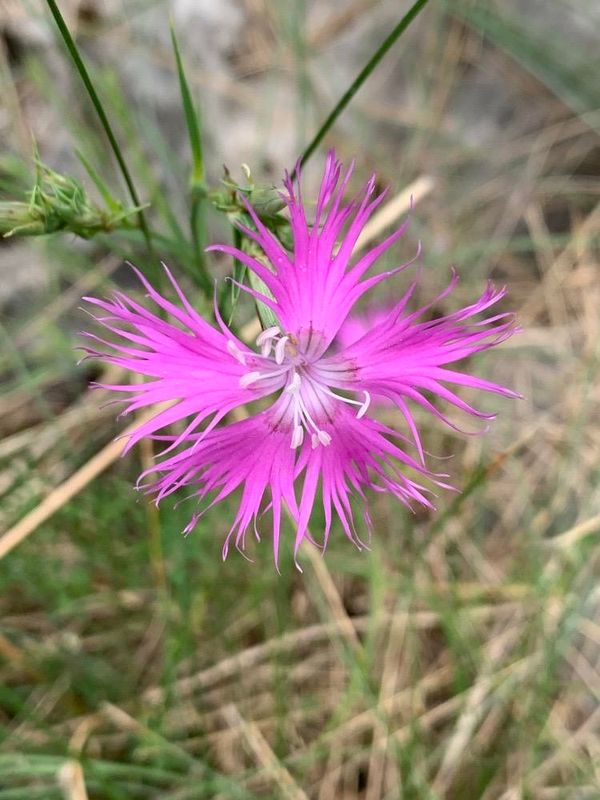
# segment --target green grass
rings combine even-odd
[[[598,613],[600,474],[598,467],[598,218],[593,190],[598,188],[593,83],[583,43],[563,60],[563,45],[514,9],[489,2],[446,6],[432,2],[325,137],[346,158],[356,153],[361,179],[375,167],[396,193],[421,174],[433,175],[436,188],[416,207],[407,237],[383,266],[412,254],[419,238],[425,253],[419,300],[444,287],[451,264],[459,266],[462,282],[443,310],[473,299],[488,277],[507,284],[524,332],[492,356],[477,357],[478,372],[524,393],[523,402],[487,401],[501,413],[489,438],[457,437],[422,419],[427,451],[447,459],[438,462],[463,492],[439,495],[437,512],[412,514],[382,495],[370,498],[376,532],[371,551],[357,552],[336,525],[325,562],[301,555],[302,574],[292,566],[292,527],[287,525],[279,576],[273,567],[266,514],[249,563],[234,550],[223,564],[220,550],[236,510],[234,497],[207,513],[190,538],[181,535],[193,503],[164,504],[157,516],[132,487],[146,457],[137,451],[106,469],[2,559],[0,575],[0,800],[86,800],[63,782],[65,763],[79,762],[89,800],[279,798],[390,800],[592,800],[600,795],[597,775],[600,623]],[[213,258],[199,263],[196,245],[203,238],[189,186],[220,175],[221,143],[207,95],[223,90],[237,113],[243,104],[249,139],[259,130],[253,176],[269,185],[274,179],[257,157],[281,152],[274,139],[282,93],[294,98],[292,142],[304,146],[337,102],[366,58],[343,60],[360,36],[379,48],[398,12],[393,3],[356,4],[315,18],[306,5],[268,2],[232,57],[240,74],[264,73],[256,85],[223,68],[220,89],[209,88],[189,41],[177,27],[179,63],[169,45],[142,41],[149,63],[166,71],[184,103],[175,123],[125,85],[119,59],[106,63],[93,45],[114,38],[120,53],[141,45],[133,24],[148,4],[132,7],[129,20],[81,21],[77,43],[141,203],[155,253],[169,262],[200,310],[212,313],[198,270],[206,268],[210,281],[232,267]],[[8,530],[107,444],[124,425],[85,387],[100,369],[88,361],[76,368],[77,331],[87,324],[78,307],[81,293],[104,294],[114,285],[137,291],[126,268],[106,268],[111,255],[149,267],[144,232],[116,230],[86,242],[60,236],[0,244],[0,268],[17,246],[23,266],[42,261],[47,272],[45,286],[25,289],[6,307],[0,332],[0,528]],[[74,153],[78,147],[116,197],[127,197],[105,139],[74,72],[70,92],[55,91],[47,63],[33,47],[5,69],[46,162],[78,178],[97,201],[102,199]],[[13,199],[31,188],[32,173],[12,116],[0,160],[0,199]],[[31,107],[61,122],[71,160],[35,127]],[[205,220],[211,241],[231,234],[223,216],[211,211]],[[472,135],[475,124],[496,118],[496,92],[505,92],[505,121]],[[242,294],[234,310],[236,326],[252,318],[256,311]],[[484,85],[475,119],[464,98],[478,84]],[[313,188],[319,154],[306,174]],[[269,97],[269,124],[258,114]],[[317,535],[323,522],[316,512],[311,524]],[[49,31],[51,20],[28,8]],[[194,109],[202,108],[203,142]],[[331,23],[324,46],[318,27]],[[168,27],[166,4],[155,4]]]

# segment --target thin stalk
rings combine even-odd
[[[75,43],[57,5],[55,0],[46,0],[48,6],[70,55],[82,80],[103,128],[126,184],[134,206],[142,206],[132,178],[104,109]],[[150,233],[144,213],[140,210],[138,214],[139,225],[144,237],[148,251],[154,266],[154,253]]]
[[[388,51],[404,32],[428,2],[428,0],[417,0],[403,17],[376,51],[338,102],[321,126],[314,138],[306,148],[300,159],[300,165],[305,164],[338,118],[348,105],[351,100]],[[293,168],[292,179],[296,177],[297,168]]]

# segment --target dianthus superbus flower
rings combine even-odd
[[[145,436],[168,441],[148,487],[158,502],[185,486],[202,502],[185,530],[190,532],[203,512],[240,488],[239,507],[223,548],[225,558],[231,541],[243,549],[248,531],[265,511],[276,563],[279,557],[282,511],[285,503],[295,523],[294,554],[309,534],[309,520],[316,503],[322,506],[322,530],[318,532],[319,546],[326,547],[335,515],[347,537],[360,547],[353,517],[359,507],[369,532],[368,492],[387,492],[406,505],[431,506],[431,485],[446,485],[428,469],[413,412],[415,405],[452,424],[432,400],[438,399],[476,417],[491,418],[462,400],[451,387],[466,386],[506,396],[516,396],[511,390],[453,368],[454,363],[505,340],[515,329],[510,313],[487,313],[506,293],[489,285],[473,304],[435,320],[422,317],[457,285],[455,274],[445,292],[420,309],[408,310],[415,283],[368,330],[353,341],[337,335],[357,301],[371,288],[404,270],[408,264],[367,277],[372,265],[403,235],[405,225],[360,258],[352,260],[357,238],[385,193],[376,194],[373,176],[354,200],[344,203],[344,195],[351,174],[329,153],[312,222],[308,222],[299,189],[286,175],[284,192],[293,238],[293,252],[287,252],[248,204],[253,227],[242,230],[265,254],[259,259],[226,244],[209,247],[234,256],[256,274],[269,290],[269,297],[249,287],[242,288],[271,309],[279,323],[261,332],[252,348],[235,336],[221,320],[213,327],[196,312],[167,270],[179,302],[173,303],[163,297],[138,273],[156,312],[118,291],[111,301],[85,298],[104,312],[98,319],[116,338],[110,342],[94,337],[104,348],[87,350],[148,379],[142,383],[105,387],[126,394],[126,414],[168,400],[173,404],[139,426],[127,442],[127,450]],[[383,424],[372,415],[372,397],[384,398],[399,410],[398,427]],[[225,421],[230,411],[254,402],[255,412],[240,421]],[[184,420],[183,429],[176,435],[163,430]],[[174,322],[160,318],[166,312]]]

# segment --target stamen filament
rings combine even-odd
[[[318,390],[334,398],[349,404],[360,406],[357,416],[358,419],[362,418],[368,409],[371,401],[371,397],[369,392],[363,389],[364,399],[362,402],[347,398],[334,392],[327,387],[321,384],[319,384]]]
[[[270,379],[281,375],[288,371],[287,367],[270,371],[254,371],[247,373],[241,377],[239,383],[242,388],[246,388],[260,380]]]

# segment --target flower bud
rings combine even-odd
[[[7,237],[15,235],[25,236],[51,234],[60,231],[71,232],[83,238],[89,238],[100,232],[109,232],[118,228],[128,228],[132,226],[127,218],[140,209],[134,208],[125,209],[116,199],[111,197],[107,207],[102,207],[93,202],[88,196],[83,186],[72,177],[59,174],[38,162],[36,183],[31,191],[27,202],[17,201],[0,202],[0,236]]]

